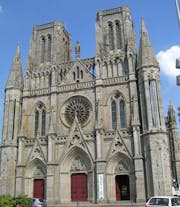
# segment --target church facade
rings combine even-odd
[[[180,155],[178,133],[174,109],[170,105],[168,116],[164,117],[159,74],[160,69],[154,53],[144,21],[142,20],[141,26],[140,43],[138,53],[136,46],[136,39],[130,12],[128,6],[99,11],[96,18],[96,56],[92,58],[81,59],[79,41],[75,47],[75,61],[72,57],[71,36],[60,21],[56,21],[41,25],[34,26],[30,44],[30,49],[24,75],[22,69],[19,45],[17,48],[5,89],[3,131],[0,162],[0,194],[9,194],[14,195],[25,194],[31,197],[40,197],[46,199],[49,206],[57,205],[61,206],[66,205],[70,206],[77,202],[83,202],[83,204],[119,204],[123,202],[143,202],[152,195],[171,195],[172,180],[180,181]]]

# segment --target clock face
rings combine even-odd
[[[75,121],[74,120],[76,116],[78,121],[83,127],[86,124],[89,119],[90,115],[92,109],[91,104],[87,98],[80,96],[75,96],[73,97],[72,97],[66,101],[64,109],[64,116],[66,121],[68,125],[73,125],[71,124]]]

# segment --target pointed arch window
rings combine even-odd
[[[37,110],[35,113],[35,136],[37,136],[38,129],[39,125],[39,112]]]
[[[80,82],[80,79],[84,79],[82,78],[84,77],[83,70],[81,70],[81,69],[78,65],[72,73],[73,79],[73,80],[77,82]]]
[[[83,79],[83,73],[82,69],[80,73],[81,75],[81,79]]]
[[[47,51],[48,49],[47,54],[47,61],[50,62],[51,60],[51,54],[52,40],[50,33],[47,37]]]
[[[124,61],[123,75],[128,75],[129,71],[128,66],[128,61],[127,56]]]
[[[144,84],[146,83],[142,82],[140,86],[140,93],[142,98],[141,102],[142,114],[142,118],[143,128],[146,129],[148,128],[148,122],[147,111],[147,107],[146,103],[147,99],[146,101],[145,89],[145,85]]]
[[[109,37],[109,46],[110,50],[114,50],[114,37],[113,26],[112,22],[110,22],[108,23]]]
[[[73,79],[75,82],[76,79],[76,75],[74,71],[73,73]]]
[[[113,100],[111,104],[112,116],[112,128],[115,129],[117,125],[117,121],[116,112],[116,102],[114,101]]]
[[[41,38],[41,63],[44,63],[45,59],[45,38],[43,35]]]
[[[60,81],[64,80],[63,79],[62,69],[60,72]]]
[[[46,113],[45,106],[41,103],[40,102],[36,108],[35,113],[34,133],[34,134],[36,137],[39,133],[40,136],[45,136],[46,132]]]
[[[117,21],[115,22],[116,30],[116,35],[117,49],[118,49],[122,48],[121,35],[121,30],[119,21]]]
[[[111,107],[112,125],[112,129],[116,129],[118,127],[122,128],[126,128],[127,127],[126,120],[126,107],[125,103],[124,98],[121,94],[117,92],[112,98]]]
[[[46,112],[43,108],[42,115],[42,124],[41,129],[42,127],[41,132],[42,136],[45,136],[46,122]]]
[[[48,84],[50,88],[52,84],[52,73],[49,73],[48,78]]]
[[[126,118],[125,107],[125,103],[122,99],[119,104],[120,112],[120,120],[121,128],[126,128]]]
[[[77,65],[77,79],[79,79],[79,73],[80,75],[79,67]]]

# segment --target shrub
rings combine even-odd
[[[4,195],[0,196],[0,207],[13,207],[16,203],[15,199],[11,196],[9,195]]]
[[[1,195],[0,198],[0,207],[15,207],[18,203],[20,206],[21,207],[32,207],[32,199],[27,197],[26,195],[20,195],[14,198],[12,196],[8,195]]]
[[[16,204],[19,204],[20,206],[21,207],[32,207],[32,199],[27,197],[26,195],[20,195],[15,198]]]

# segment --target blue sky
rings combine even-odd
[[[0,133],[2,130],[3,110],[4,98],[4,90],[15,52],[18,44],[20,45],[23,70],[25,67],[29,50],[29,43],[32,31],[34,25],[50,22],[55,20],[59,20],[63,22],[66,28],[71,35],[73,49],[77,40],[81,43],[81,57],[84,58],[95,56],[96,41],[95,36],[95,23],[97,11],[117,7],[124,5],[128,5],[131,9],[131,13],[134,24],[137,41],[137,48],[139,47],[140,29],[141,18],[143,18],[145,22],[154,50],[161,67],[161,80],[162,92],[165,115],[166,115],[168,104],[171,102],[174,106],[176,110],[180,103],[180,86],[176,86],[176,76],[180,74],[180,70],[175,69],[175,59],[180,57],[180,29],[178,22],[175,5],[175,0],[93,0],[31,0],[27,1],[23,0],[0,0],[0,26],[1,30],[0,39],[0,119]]]

